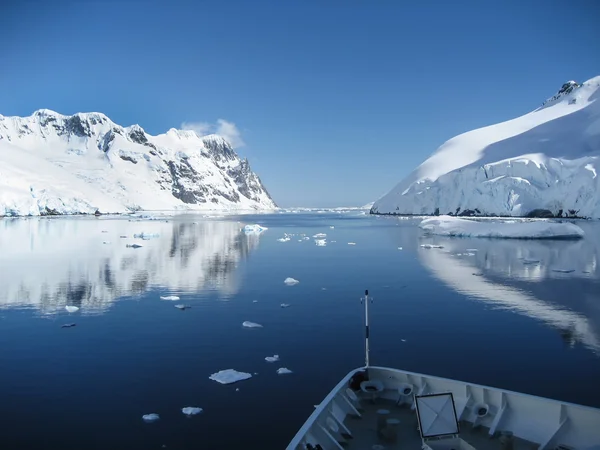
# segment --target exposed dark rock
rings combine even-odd
[[[171,161],[167,163],[172,179],[172,195],[185,203],[193,204],[200,203],[207,203],[206,195],[210,192],[202,183],[202,178],[189,163],[187,159],[183,159],[178,163]],[[187,179],[194,188],[190,188],[181,183],[182,181]]]
[[[65,121],[65,131],[70,134],[73,134],[80,137],[91,137],[89,125],[86,121],[83,121],[79,115],[73,115]]]
[[[136,164],[139,162],[131,156],[129,155],[124,154],[120,154],[119,157],[123,160],[131,162],[135,164]]]
[[[457,216],[462,217],[471,217],[476,216],[476,211],[474,210],[466,209],[464,210],[458,214],[457,215]]]
[[[531,218],[553,218],[555,217],[553,213],[549,210],[545,209],[535,209],[531,211],[524,217]]]

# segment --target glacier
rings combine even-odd
[[[600,170],[600,82],[599,75],[581,84],[571,81],[565,83],[557,93],[535,110],[515,119],[471,131],[452,138],[440,147],[425,161],[388,193],[376,201],[370,211],[374,214],[419,215],[438,215],[540,217],[573,217],[600,218],[600,184],[597,174]]]
[[[69,116],[45,109],[36,111],[30,117],[9,117],[0,115],[0,216],[23,216],[73,214],[120,213],[142,210],[256,210],[277,208],[275,204],[259,178],[251,169],[247,159],[241,159],[223,137],[215,135],[201,136],[193,131],[171,129],[165,133],[155,136],[149,135],[138,125],[123,127],[114,123],[103,113],[79,113]]]

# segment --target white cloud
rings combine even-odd
[[[219,118],[215,124],[211,124],[207,122],[183,122],[180,127],[185,130],[193,130],[200,136],[205,136],[209,134],[218,134],[227,140],[233,148],[243,147],[245,143],[242,138],[240,132],[235,123]]]

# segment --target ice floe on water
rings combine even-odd
[[[285,279],[284,282],[286,285],[291,286],[295,285],[299,283],[299,281],[293,278],[289,277]]]
[[[221,384],[230,384],[248,379],[253,376],[249,373],[243,372],[239,372],[233,369],[222,370],[213,374],[208,378]]]
[[[244,233],[249,234],[259,234],[268,229],[268,228],[262,226],[258,224],[246,224],[243,229]]]
[[[279,361],[279,355],[275,355],[266,357],[265,356],[265,360],[270,363]]]
[[[180,297],[173,295],[169,295],[171,296],[160,296],[161,301],[162,300],[171,301],[175,301],[180,300]]]
[[[327,244],[325,239],[315,239],[315,244],[318,246],[326,246],[326,244]]]
[[[194,415],[200,414],[203,410],[202,408],[196,407],[186,407],[182,408],[182,413],[187,416],[190,417]]]
[[[445,248],[441,245],[429,244],[421,244],[420,247],[427,249],[431,249],[435,248],[440,249]]]
[[[158,414],[154,413],[149,413],[151,414],[146,414],[142,416],[143,421],[150,423],[158,421],[160,418],[160,416]]]
[[[285,303],[281,303],[281,308],[287,308],[291,306],[290,304]]]
[[[183,310],[191,308],[191,306],[182,304],[178,304],[173,306],[178,309]]]
[[[328,227],[331,229],[332,229],[336,228],[333,226]]]
[[[260,324],[249,321],[244,321],[242,325],[243,327],[252,328],[261,328],[264,327]]]
[[[286,236],[282,238],[278,238],[277,241],[282,242],[288,242],[292,239],[291,238]]]
[[[60,327],[63,328],[68,328],[75,327],[76,325],[76,323],[66,323],[68,324],[64,324]]]
[[[353,246],[357,244],[354,242],[348,242],[348,245],[352,245]]]
[[[281,375],[285,374],[289,374],[293,373],[292,371],[284,367],[277,369],[277,374]]]
[[[418,226],[427,233],[452,237],[474,237],[516,239],[578,239],[583,237],[585,233],[580,227],[572,223],[566,222],[538,221],[500,221],[496,222],[471,220],[448,216],[441,216],[425,219]]]
[[[324,233],[318,233],[314,235],[313,234],[313,238],[318,239],[326,238],[327,235]]]
[[[65,305],[65,310],[70,313],[73,313],[79,311],[80,308],[76,306],[68,305],[66,307]]]

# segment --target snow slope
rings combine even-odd
[[[564,84],[559,92],[534,111],[518,118],[462,134],[448,141],[387,194],[375,202],[370,212],[378,214],[451,214],[525,216],[536,210],[546,210],[557,216],[564,215],[600,218],[600,184],[597,174],[600,170],[600,76],[591,79],[580,85],[572,81]]]
[[[72,116],[65,116],[49,110],[39,110],[29,117],[0,117],[0,216],[93,213],[97,210],[104,213],[114,213],[135,210],[212,209],[269,209],[276,207],[257,175],[252,172],[247,160],[241,160],[224,138],[214,135],[201,137],[192,131],[170,129],[167,133],[156,136],[148,135],[140,126],[120,127],[102,113],[79,113]]]

